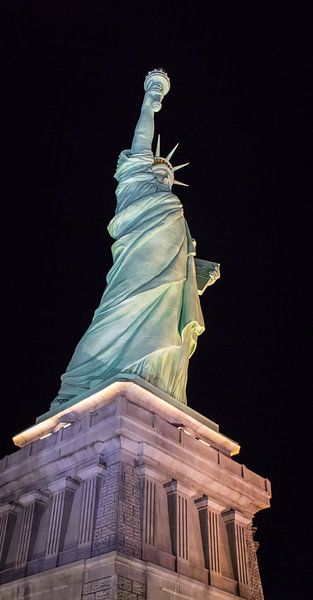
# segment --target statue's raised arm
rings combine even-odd
[[[170,88],[169,78],[163,70],[155,70],[148,73],[144,83],[145,93],[131,148],[121,152],[115,176],[118,182],[116,191],[117,205],[115,214],[107,228],[114,241],[112,248],[113,264],[107,276],[107,284],[90,326],[79,342],[65,373],[61,378],[61,388],[52,406],[58,406],[69,400],[79,400],[116,379],[136,377],[137,382],[141,380],[153,385],[156,393],[160,390],[186,404],[186,386],[189,359],[196,347],[198,335],[205,331],[198,293],[195,264],[195,245],[190,235],[184,216],[181,202],[171,190],[173,184],[178,183],[174,177],[175,170],[185,165],[174,168],[170,161],[176,146],[164,159],[160,154],[160,143],[154,156],[151,148],[154,134],[154,116],[160,109],[163,98]]]
[[[138,153],[143,151],[152,149],[152,143],[154,136],[154,113],[159,111],[162,105],[162,101],[164,97],[168,92],[170,88],[170,81],[167,75],[163,70],[160,69],[149,72],[145,80],[144,86],[145,92],[139,119],[135,129],[131,150],[132,154]]]

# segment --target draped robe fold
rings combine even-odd
[[[127,149],[120,154],[115,178],[118,182],[116,193],[117,201],[116,212],[108,227],[108,231],[115,241],[112,246],[113,265],[107,276],[107,285],[90,325],[78,344],[66,371],[61,378],[61,387],[53,405],[57,405],[96,387],[119,374],[135,374],[182,402],[186,404],[186,386],[189,359],[196,347],[198,335],[205,331],[197,289],[194,260],[195,248],[185,220],[181,203],[168,186],[159,183],[152,170],[153,154],[147,150],[134,155]]]

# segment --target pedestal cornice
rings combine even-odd
[[[229,456],[237,455],[240,450],[239,444],[219,432],[219,426],[189,407],[162,393],[156,388],[138,378],[133,381],[115,381],[92,394],[74,403],[72,401],[64,404],[64,409],[57,412],[51,411],[38,418],[36,424],[13,437],[14,444],[21,447],[31,442],[45,437],[60,429],[60,424],[64,423],[63,428],[69,425],[68,419],[70,414],[71,424],[81,418],[87,413],[93,411],[111,401],[117,397],[122,396],[129,400],[134,400],[145,408],[160,414],[170,422],[178,426],[190,428],[196,436],[205,440],[207,444],[218,447]]]

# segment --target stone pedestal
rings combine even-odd
[[[216,424],[170,398],[159,397],[157,390],[139,381],[117,381],[75,404],[64,405],[61,411],[48,413],[31,428],[14,437],[14,442],[22,448],[1,461],[0,516],[0,600],[36,598],[43,600],[204,600],[242,598],[263,598],[258,574],[254,542],[249,534],[254,513],[269,507],[271,494],[269,481],[239,464],[232,456],[239,453],[239,445],[220,433]]]

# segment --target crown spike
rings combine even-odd
[[[158,134],[157,140],[157,144],[155,153],[155,157],[160,157],[160,134]]]
[[[190,162],[185,163],[180,165],[176,165],[178,166],[173,167],[173,170],[174,172],[190,164]]]
[[[166,160],[170,161],[170,160],[177,148],[179,144],[178,142],[174,147],[169,153],[166,157]]]
[[[174,184],[182,186],[189,187],[189,185],[174,179],[173,181],[173,185]]]

